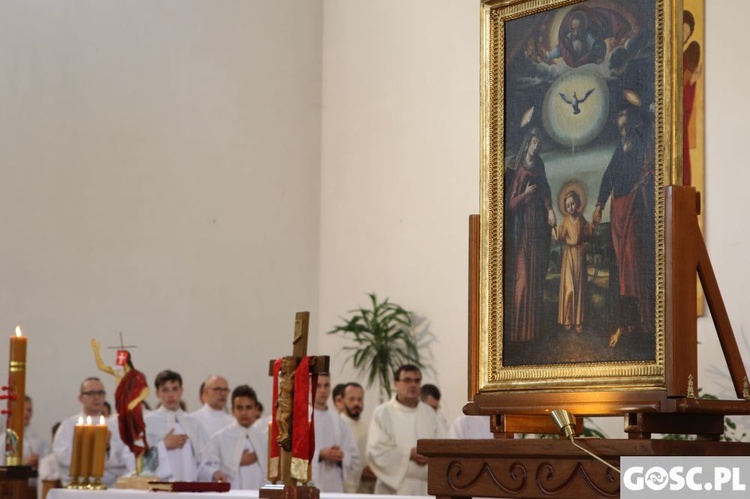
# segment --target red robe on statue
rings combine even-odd
[[[142,406],[140,402],[132,411],[128,407],[129,403],[136,399],[148,385],[144,375],[140,372],[132,368],[124,374],[117,387],[115,394],[115,404],[118,415],[119,430],[122,441],[134,454],[136,459],[141,456],[148,447],[145,432],[145,423],[143,417]]]

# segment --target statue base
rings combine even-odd
[[[276,484],[271,484],[262,487],[259,491],[259,497],[267,499],[320,499],[320,491],[316,487]]]
[[[140,476],[135,475],[131,476],[123,476],[118,478],[115,484],[115,488],[122,489],[148,490],[150,489],[149,482],[156,480],[158,480],[158,478],[154,476]]]

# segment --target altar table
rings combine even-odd
[[[175,496],[175,493],[163,492],[158,493],[140,490],[120,489],[113,489],[102,491],[74,490],[63,489],[53,489],[47,494],[47,499],[160,499],[169,499]],[[180,499],[186,498],[195,499],[255,499],[259,497],[257,490],[246,490],[242,491],[231,491],[224,493],[179,493]],[[349,494],[339,493],[320,493],[321,499],[394,499],[393,495],[385,495]],[[430,496],[398,496],[398,499],[423,499]]]

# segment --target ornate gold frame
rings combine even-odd
[[[503,331],[504,301],[503,278],[504,230],[505,122],[504,107],[505,77],[505,22],[523,17],[576,4],[582,0],[485,0],[482,4],[481,75],[482,133],[481,174],[481,232],[479,271],[479,314],[477,384],[478,392],[539,392],[649,390],[665,390],[665,221],[663,187],[678,180],[681,169],[681,117],[682,95],[678,77],[681,73],[681,33],[670,20],[677,19],[682,7],[680,0],[654,0],[655,94],[655,253],[656,263],[655,344],[654,361],[504,366],[503,361]]]

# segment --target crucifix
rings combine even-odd
[[[327,373],[329,368],[329,356],[307,356],[308,331],[310,314],[306,311],[296,313],[294,330],[292,355],[270,361],[269,375],[274,377],[274,420],[269,431],[269,456],[268,477],[273,485],[263,487],[260,492],[260,498],[272,498],[293,497],[310,499],[319,497],[318,489],[304,485],[309,481],[309,462],[301,460],[294,455],[301,439],[307,438],[300,425],[294,423],[294,418],[308,418],[308,390],[299,388],[308,386],[310,375]],[[300,464],[305,468],[299,470]],[[299,487],[298,482],[304,484]]]

